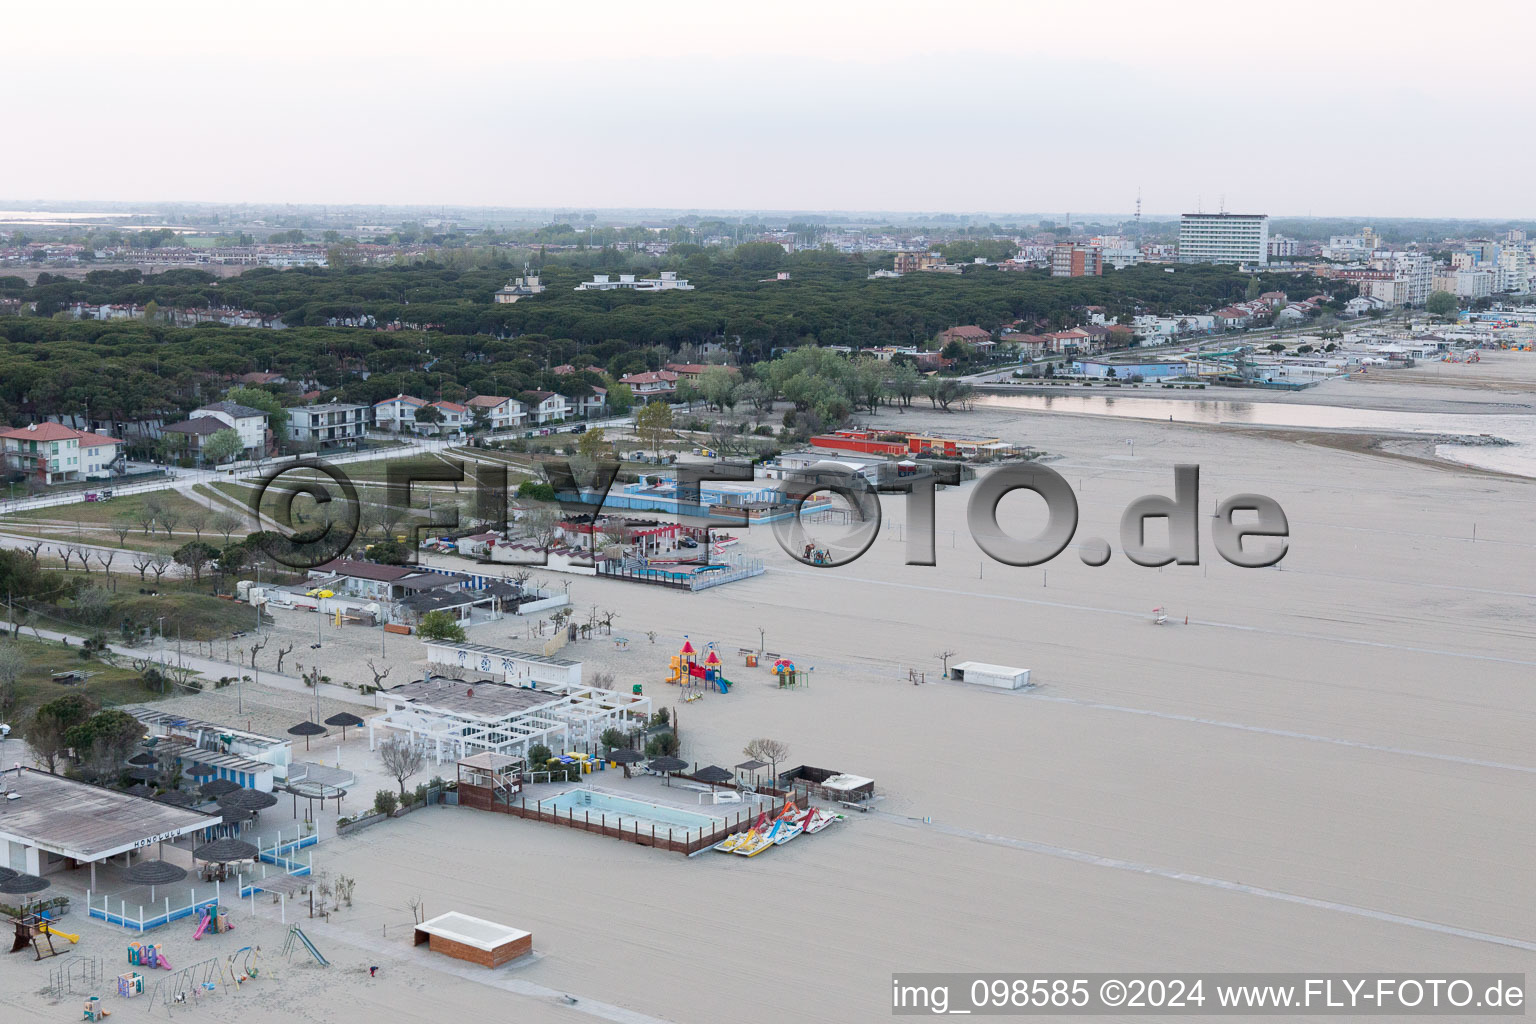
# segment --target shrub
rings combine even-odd
[[[399,805],[399,798],[395,792],[388,790],[380,790],[376,792],[373,806],[374,812],[382,814],[392,814]]]
[[[670,713],[669,708],[663,706],[655,712],[652,718],[652,725],[659,726],[667,726],[670,722]]]
[[[647,741],[645,752],[648,757],[675,756],[680,748],[680,743],[675,733],[668,731],[653,736]]]
[[[552,756],[552,752],[548,746],[543,744],[536,744],[529,748],[528,755],[528,763],[532,766],[545,764]]]
[[[416,786],[412,794],[412,803],[425,805],[428,798],[428,786],[424,782]]]

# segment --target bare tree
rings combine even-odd
[[[606,633],[611,635],[613,622],[619,616],[618,612],[612,609],[604,609],[601,613],[601,619]]]
[[[134,567],[138,572],[142,583],[145,579],[145,574],[152,564],[155,556],[145,553],[139,553],[134,555],[132,563]]]
[[[168,539],[172,539],[173,530],[181,518],[181,513],[169,506],[161,510],[157,518],[160,525],[164,530]]]
[[[185,518],[187,524],[194,532],[196,540],[200,542],[202,530],[208,526],[210,515],[209,509],[203,505],[195,503],[186,513]]]
[[[294,643],[290,641],[285,645],[280,647],[276,653],[276,672],[281,674],[283,670],[283,665],[285,657],[293,650]]]
[[[37,541],[30,544],[24,545],[24,549],[29,555],[35,567],[40,559],[40,553],[43,546],[43,542]]]
[[[126,537],[134,525],[132,514],[119,513],[113,517],[111,528],[118,536],[120,546],[124,546],[126,542]]]
[[[77,543],[71,543],[69,546],[77,560],[81,563],[81,567],[87,575],[89,574],[90,554],[88,549]]]
[[[63,570],[68,571],[72,560],[76,552],[76,548],[72,545],[61,545],[56,548],[57,553],[63,562]]]
[[[266,636],[255,642],[250,646],[250,665],[254,670],[258,667],[256,662],[257,656],[262,649],[265,648],[270,640],[270,636]]]
[[[151,530],[155,525],[161,506],[157,497],[152,496],[141,504],[134,514],[134,518],[145,536],[148,536]]]
[[[373,688],[376,690],[382,689],[382,681],[389,676],[393,668],[388,666],[381,670],[374,663],[373,659],[368,659],[366,665],[373,677]]]
[[[405,794],[405,780],[420,772],[425,763],[425,747],[402,734],[396,733],[379,746],[379,755],[387,773],[397,779],[402,799]]]
[[[769,762],[772,781],[776,786],[778,778],[777,765],[788,758],[789,748],[787,743],[769,738],[758,738],[751,741],[744,747],[743,752],[748,758]]]
[[[116,551],[113,549],[105,549],[105,553],[98,551],[96,557],[104,572],[110,577],[110,567],[115,559]]]
[[[171,568],[173,561],[167,555],[159,554],[152,557],[149,568],[154,573],[157,584],[159,583],[166,572]]]
[[[226,546],[230,543],[230,537],[235,530],[239,528],[243,522],[241,518],[228,511],[221,511],[214,513],[210,521],[211,528],[222,535]]]
[[[959,652],[951,649],[946,649],[934,656],[941,660],[942,666],[943,676],[948,679],[948,660],[953,657]]]

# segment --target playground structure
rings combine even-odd
[[[150,943],[130,942],[127,948],[127,961],[129,965],[169,970],[173,967],[166,959],[157,944]]]
[[[187,1005],[189,995],[194,1006],[205,995],[215,994],[221,989],[227,994],[228,984],[224,976],[224,964],[221,958],[215,957],[186,966],[168,977],[162,977],[151,991],[148,1009],[153,1010],[157,1000],[169,1012],[172,1007]]]
[[[35,953],[35,960],[40,960],[60,955],[66,950],[56,947],[52,939],[56,936],[66,939],[72,944],[78,942],[79,936],[57,931],[51,926],[47,917],[36,914],[26,914],[21,917],[11,919],[15,929],[11,953],[20,952],[30,947]]]
[[[83,1021],[100,1021],[109,1016],[111,1012],[102,1007],[98,996],[91,996],[85,1000],[83,1010]]]
[[[285,959],[290,958],[295,951],[301,947],[310,954],[321,967],[327,967],[331,964],[318,950],[298,925],[290,927],[282,952]]]
[[[257,961],[260,953],[260,946],[247,946],[226,957],[226,968],[237,991],[242,984],[258,977]]]
[[[771,669],[777,678],[779,688],[791,688],[808,686],[810,674],[814,669],[799,670],[791,659],[773,656]]]
[[[211,930],[215,934],[233,930],[233,924],[230,920],[228,910],[215,901],[202,908],[199,917],[199,922],[193,936],[195,941],[199,940]]]
[[[100,983],[102,975],[101,959],[73,956],[50,971],[50,995],[55,999],[59,999],[66,995],[74,994],[77,986],[83,992],[96,988]]]
[[[711,688],[721,693],[728,693],[734,683],[724,677],[722,663],[713,643],[707,645],[705,658],[700,662],[698,652],[685,635],[683,645],[678,654],[670,658],[669,674],[664,682],[681,685],[685,702],[695,699]]]

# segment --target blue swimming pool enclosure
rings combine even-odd
[[[627,829],[633,823],[688,831],[717,829],[725,823],[722,819],[680,808],[650,803],[583,787],[540,802],[539,809],[546,812],[571,813],[578,817],[588,813],[595,822],[602,816],[610,826],[622,821]]]

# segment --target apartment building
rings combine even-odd
[[[1095,246],[1076,245],[1066,242],[1055,245],[1051,257],[1051,277],[1062,277],[1101,276],[1103,267],[1103,251]]]
[[[1268,259],[1268,215],[1224,213],[1212,214],[1198,213],[1182,214],[1177,258],[1184,263],[1222,263],[1264,265]]]
[[[315,444],[322,448],[354,445],[365,436],[368,426],[369,408],[360,404],[338,403],[289,408],[289,435],[292,441]]]
[[[511,429],[521,426],[527,418],[527,412],[522,403],[512,398],[500,396],[476,396],[466,403],[470,410],[472,422],[478,411],[488,418],[489,426],[492,431]]]
[[[393,398],[375,402],[372,408],[374,423],[380,430],[403,431],[414,428],[416,412],[428,404],[425,400],[401,394]]]
[[[48,485],[56,483],[108,478],[119,463],[123,442],[117,439],[74,429],[55,423],[42,423],[0,431],[0,454],[8,471],[22,473],[29,479]]]

